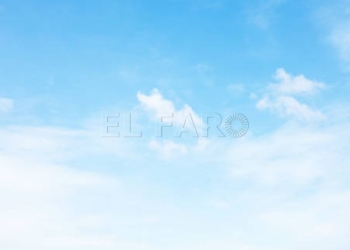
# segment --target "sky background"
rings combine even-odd
[[[111,250],[296,250],[348,250],[350,246],[350,159],[349,155],[350,123],[350,0],[259,0],[241,1],[219,0],[90,0],[82,1],[54,0],[48,1],[0,0],[0,248],[8,250]],[[169,128],[162,138],[155,136],[154,127],[162,125],[154,119],[163,113],[174,113],[178,118],[190,112],[199,129],[205,122],[202,113],[217,112],[225,119],[231,114],[242,113],[248,118],[250,127],[247,134],[240,138],[231,138],[221,126],[226,136],[192,137],[187,132],[180,138],[174,137],[175,128]],[[133,131],[142,132],[142,138],[103,137],[103,114],[114,115],[118,113],[132,113]],[[174,119],[174,127],[182,122]]]

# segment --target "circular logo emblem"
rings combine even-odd
[[[248,131],[249,129],[249,122],[247,118],[242,114],[241,113],[237,113],[233,115],[231,115],[226,119],[225,124],[225,128],[228,133],[229,134],[233,137],[237,137],[236,138],[244,136]],[[238,126],[235,125],[239,124],[238,125]]]

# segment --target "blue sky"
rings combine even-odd
[[[349,249],[350,219],[349,147],[350,5],[350,1],[278,0],[231,1],[227,0],[157,0],[17,1],[2,0],[0,7],[0,248],[11,250],[20,249],[68,249],[173,250],[178,249],[229,250]],[[241,138],[223,137],[174,137],[175,128],[169,129],[163,138],[154,136],[154,126],[162,126],[154,119],[165,113],[174,113],[173,127],[181,125],[183,116],[190,113],[200,131],[205,121],[202,113],[217,112],[225,119],[231,114],[242,113],[249,119],[249,132]],[[114,115],[118,113],[132,113],[134,130],[143,133],[141,138],[103,137],[101,133],[101,114]]]

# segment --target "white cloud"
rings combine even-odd
[[[184,126],[184,119],[190,114],[195,126],[201,127],[203,123],[202,120],[193,110],[189,105],[185,104],[183,108],[176,110],[176,109],[172,101],[165,99],[160,92],[155,88],[149,96],[139,93],[136,95],[143,108],[153,114],[155,118],[157,118],[160,122],[160,117],[166,114],[174,114],[174,119],[173,121],[175,125]]]
[[[287,73],[283,68],[280,68],[276,70],[275,79],[279,82],[276,84],[270,84],[271,89],[279,94],[293,95],[298,94],[307,94],[309,95],[314,94],[319,90],[325,88],[325,85],[322,83],[308,79],[304,76],[303,75],[293,76]]]
[[[269,109],[276,112],[283,117],[295,117],[299,119],[307,121],[308,120],[322,119],[326,117],[320,111],[311,109],[305,104],[298,102],[294,97],[286,96],[274,97],[276,98],[265,97],[259,100],[257,104],[257,108],[262,109]]]
[[[284,243],[275,245],[277,249],[308,249],[311,244],[314,248],[329,249],[346,249],[349,245],[348,239],[350,218],[346,215],[350,205],[350,188],[348,180],[350,172],[348,168],[350,161],[347,151],[350,136],[349,129],[349,121],[334,120],[334,123],[319,126],[315,125],[302,125],[295,123],[289,123],[271,133],[256,137],[245,137],[237,143],[232,143],[225,152],[225,158],[234,183],[242,183],[250,187],[237,195],[234,199],[230,200],[232,206],[244,204],[245,209],[250,209],[252,222],[256,230],[263,230],[266,241],[270,242],[277,238],[282,239]]]
[[[239,143],[233,144],[227,152],[227,156],[231,165],[230,169],[232,176],[249,180],[255,183],[261,183],[265,185],[287,185],[288,183],[294,185],[307,185],[318,179],[330,180],[338,177],[337,174],[344,170],[349,160],[345,155],[346,139],[350,135],[344,131],[335,132],[340,128],[322,129],[315,127],[303,127],[291,124],[281,128],[268,135],[254,138],[247,138]],[[337,168],[333,167],[337,164]]]
[[[143,106],[146,110],[153,111],[157,113],[173,113],[175,112],[175,108],[173,103],[169,100],[164,99],[160,92],[156,89],[152,90],[152,94],[148,96],[141,93],[136,94],[139,101]]]
[[[146,223],[143,219],[150,211],[146,207],[141,213],[135,214],[126,212],[126,210],[148,204],[133,189],[134,185],[129,184],[114,174],[103,172],[106,165],[104,161],[107,156],[110,160],[117,157],[119,165],[124,156],[128,159],[130,152],[133,159],[137,158],[126,142],[101,138],[98,131],[68,129],[64,128],[44,127],[0,127],[0,191],[1,195],[0,206],[0,247],[6,249],[46,249],[84,249],[89,250],[106,249],[119,249],[136,250],[155,249],[142,242],[135,242],[132,235],[124,235],[125,228],[129,223],[133,223],[139,227]]]
[[[150,140],[149,147],[150,149],[158,151],[160,153],[160,157],[162,158],[169,159],[176,156],[180,156],[186,154],[188,150],[187,146],[183,144],[176,143],[172,141],[160,141],[152,140],[151,142]]]
[[[6,113],[12,110],[14,105],[14,101],[12,99],[4,98],[0,98],[0,113]]]
[[[173,159],[177,157],[179,160],[183,156],[195,155],[200,157],[206,153],[211,144],[210,140],[206,138],[197,138],[195,144],[191,145],[185,142],[181,143],[177,143],[170,140],[158,140],[152,139],[148,144],[148,148],[155,151],[159,154],[159,158],[164,159],[170,159],[175,160]]]
[[[78,248],[93,249],[100,245],[103,250],[113,242],[107,237],[87,234],[78,220],[84,221],[88,216],[78,211],[85,206],[91,206],[95,202],[99,202],[98,195],[106,194],[117,187],[118,181],[108,176],[80,169],[69,168],[57,162],[63,157],[65,149],[71,143],[74,131],[66,131],[65,135],[59,130],[50,129],[50,134],[45,128],[41,133],[37,133],[39,129],[26,129],[24,134],[18,133],[18,128],[13,130],[1,128],[2,139],[0,143],[0,192],[2,196],[0,203],[0,246],[7,249],[62,249],[74,249]],[[97,223],[89,223],[91,230],[97,230]],[[51,136],[55,134],[60,137]]]
[[[293,76],[289,74],[283,69],[277,69],[275,77],[278,83],[274,84],[270,84],[264,97],[259,100],[256,105],[258,109],[269,109],[272,111],[276,112],[283,117],[293,117],[305,121],[326,118],[320,111],[312,109],[307,105],[297,100],[295,96],[302,95],[312,95],[316,93],[321,89],[325,88],[324,84],[319,82],[308,79],[304,75]]]
[[[304,242],[312,242],[315,244],[323,245],[325,249],[330,249],[329,242],[334,242],[334,248],[341,249],[346,249],[347,241],[346,239],[350,232],[349,221],[347,214],[350,208],[350,194],[349,190],[345,191],[341,190],[336,191],[322,190],[317,194],[306,199],[300,199],[296,202],[288,202],[282,205],[277,208],[273,208],[269,211],[261,213],[258,217],[261,221],[267,225],[267,230],[279,230],[282,235],[293,235],[294,239]]]
[[[170,250],[216,249],[293,250],[308,250],[310,245],[318,249],[348,249],[349,222],[349,169],[348,142],[350,137],[348,120],[340,122],[334,119],[332,124],[320,127],[315,124],[302,125],[290,123],[274,131],[260,136],[248,135],[238,140],[219,138],[212,140],[205,138],[195,140],[195,145],[171,141],[160,141],[134,140],[137,147],[127,140],[101,139],[97,133],[84,129],[73,129],[41,127],[0,127],[0,192],[2,196],[0,203],[0,236],[0,247],[11,250],[17,249],[56,250],[62,249],[107,250],[111,249],[140,250],[162,250],[165,246]],[[152,112],[163,112],[159,105],[177,113],[172,101],[164,99],[159,93],[151,96],[140,95],[141,103]],[[298,94],[316,93],[318,88],[298,88]],[[126,156],[128,168],[122,169],[121,163]],[[288,88],[287,93],[295,94],[296,88]],[[160,159],[150,154],[153,150],[160,155]],[[278,85],[268,89],[277,93]],[[109,165],[104,162],[105,157],[113,162]],[[288,96],[284,88],[282,96]],[[119,171],[126,174],[118,176]]]
[[[199,138],[196,145],[193,147],[193,151],[195,152],[202,153],[206,152],[207,149],[211,142],[209,139],[205,138]]]

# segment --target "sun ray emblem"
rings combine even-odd
[[[244,136],[248,131],[249,129],[249,122],[247,118],[242,114],[241,113],[237,113],[233,115],[231,115],[226,119],[225,124],[225,128],[228,133],[229,134],[233,137],[237,137],[236,138]],[[241,127],[238,129],[233,128],[233,122],[234,122],[237,121],[241,124]]]

